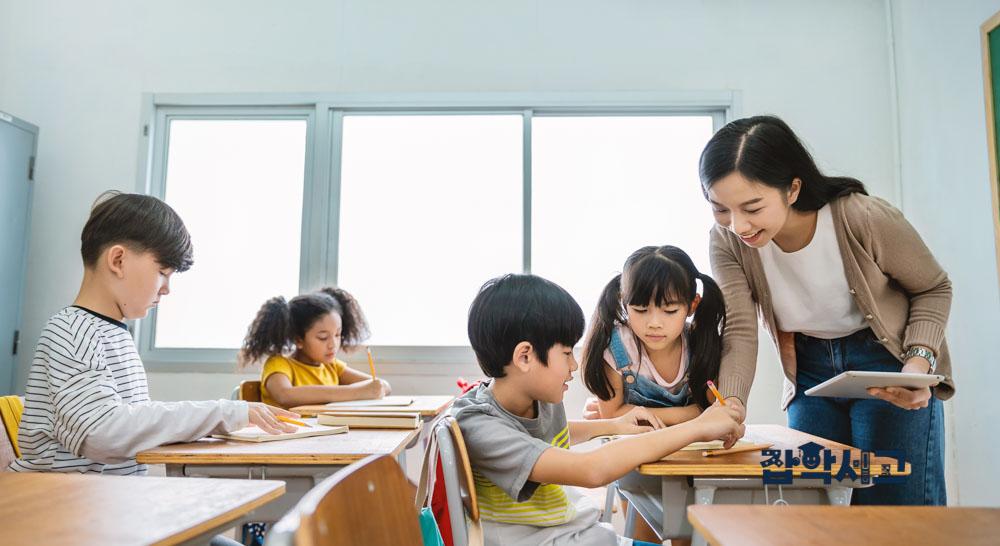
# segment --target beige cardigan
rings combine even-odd
[[[952,294],[950,281],[918,234],[900,212],[882,199],[855,193],[830,202],[838,242],[850,291],[878,340],[902,362],[906,349],[915,345],[929,347],[937,357],[937,372],[947,379],[934,390],[935,396],[943,400],[950,398],[955,390],[945,335]],[[766,276],[757,250],[742,243],[737,236],[724,227],[717,225],[711,231],[711,261],[713,273],[724,294],[727,308],[719,387],[724,396],[736,396],[746,403],[755,374],[758,337],[757,318],[759,314],[778,351],[785,377],[781,408],[785,410],[795,394],[796,363],[794,334],[777,329]]]

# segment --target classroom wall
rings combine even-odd
[[[962,505],[1000,505],[1000,467],[993,463],[1000,411],[989,394],[1000,381],[998,325],[1000,321],[1000,285],[998,281],[987,152],[982,59],[979,26],[1000,9],[996,0],[980,0],[951,3],[928,1],[892,1],[899,97],[901,162],[903,187],[902,202],[908,219],[915,225],[949,274],[955,288],[948,333],[958,391],[952,404],[951,450],[957,460],[955,485]]]
[[[0,2],[0,107],[41,126],[24,316],[24,345],[34,340],[48,316],[73,299],[80,277],[78,237],[92,199],[105,188],[134,189],[139,151],[140,97],[143,92],[611,92],[739,89],[742,114],[778,113],[804,136],[827,171],[857,175],[877,194],[897,203],[886,4],[875,0],[804,2],[781,0],[691,2],[568,0],[486,2],[463,0],[302,1],[291,4],[257,0],[143,2],[94,0],[87,2]],[[152,396],[162,399],[225,397],[240,378],[229,374],[151,373]],[[780,374],[773,348],[764,343],[750,405],[751,422],[785,422],[779,408]],[[414,393],[452,389],[454,377],[388,377]],[[578,381],[566,401],[574,416],[585,395]],[[16,383],[23,386],[32,351],[21,353]],[[471,363],[454,375],[475,373]],[[940,214],[941,222],[956,216]]]

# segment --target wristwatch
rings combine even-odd
[[[904,356],[904,360],[916,356],[924,358],[930,363],[930,367],[927,373],[933,374],[936,370],[936,359],[933,352],[923,347],[915,346],[908,349]]]

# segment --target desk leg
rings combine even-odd
[[[840,485],[831,485],[826,488],[826,492],[830,505],[845,506],[849,506],[851,503],[853,488]]]
[[[699,486],[695,485],[695,502],[699,505],[710,505],[714,503],[715,494],[717,488],[714,486]],[[707,546],[706,540],[701,534],[696,531],[692,531],[692,546]]]
[[[663,476],[662,480],[663,534],[663,539],[690,537],[692,533],[692,527],[687,519],[686,512],[687,506],[694,503],[694,490],[686,477]]]

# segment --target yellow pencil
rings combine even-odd
[[[367,347],[367,352],[368,362],[370,369],[370,374],[373,380],[377,379],[375,371],[373,359],[371,349]]]
[[[276,414],[276,418],[280,421],[288,423],[297,425],[303,427],[307,427],[311,428],[311,426],[307,423]]]
[[[726,405],[725,401],[711,380],[707,380],[707,385],[711,391],[720,403],[722,406]]]

